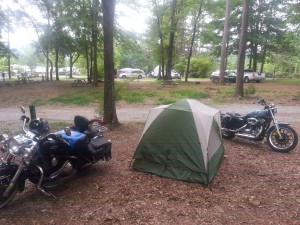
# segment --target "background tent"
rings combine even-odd
[[[216,174],[224,154],[224,149],[221,136],[220,115],[220,111],[209,107],[195,100],[188,99],[182,100],[170,105],[157,107],[150,110],[141,138],[133,157],[132,169],[144,172],[184,181],[193,182],[202,182],[206,184],[210,183],[213,178]]]

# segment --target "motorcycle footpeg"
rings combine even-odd
[[[46,188],[41,187],[37,187],[38,190],[43,194],[48,197],[51,197],[55,199],[57,198],[55,195],[45,189]]]

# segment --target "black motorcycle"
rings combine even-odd
[[[111,150],[112,142],[103,137],[103,133],[106,129],[101,121],[93,120],[90,121],[86,118],[82,116],[75,116],[74,121],[74,126],[51,134],[49,125],[46,120],[39,118],[31,120],[25,115],[25,109],[21,107],[22,114],[21,119],[23,123],[23,132],[17,135],[10,137],[4,134],[0,136],[0,150],[2,154],[2,158],[0,158],[0,208],[4,207],[13,199],[17,192],[22,192],[25,187],[25,181],[28,180],[35,184],[38,190],[47,196],[56,197],[47,189],[54,187],[71,178],[79,170],[100,160],[109,160],[111,157]]]
[[[255,141],[262,141],[266,137],[267,142],[269,146],[273,151],[285,153],[290,151],[294,149],[298,142],[298,136],[295,130],[286,123],[282,123],[277,121],[274,115],[277,113],[277,109],[274,104],[268,104],[263,98],[257,102],[264,106],[264,109],[251,112],[242,117],[240,114],[232,113],[222,113],[221,116],[222,138],[227,139],[231,139],[235,137],[235,136]]]

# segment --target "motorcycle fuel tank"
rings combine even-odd
[[[256,118],[260,117],[258,118],[263,118],[268,117],[268,110],[258,110],[251,112],[246,115],[246,118],[250,118],[252,117]]]
[[[229,115],[225,115],[224,117],[223,115],[222,122],[222,127],[225,127],[229,129],[235,130],[240,128],[246,124],[246,123],[243,117],[236,117]]]

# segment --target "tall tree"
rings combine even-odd
[[[168,51],[168,56],[166,70],[166,75],[165,79],[170,80],[171,78],[172,63],[174,46],[175,36],[176,29],[177,23],[176,13],[177,7],[177,0],[172,0],[171,7],[171,12],[170,21],[171,21],[169,42]]]
[[[238,61],[237,68],[237,73],[236,92],[235,91],[236,96],[244,97],[243,86],[243,78],[244,72],[245,54],[246,50],[247,32],[248,27],[249,11],[249,4],[250,0],[244,0],[242,18],[241,25],[241,29],[239,47]]]
[[[202,0],[199,4],[197,13],[195,18],[193,22],[193,27],[192,36],[190,44],[190,46],[188,54],[186,70],[185,82],[187,82],[189,74],[190,68],[190,63],[193,51],[194,44],[197,31],[197,29],[199,21],[200,16],[202,12],[202,9],[204,1]]]
[[[113,44],[114,30],[114,20],[115,8],[116,0],[102,0],[103,18],[103,24],[104,46],[104,121],[109,124],[118,124],[118,120],[116,112],[115,96],[114,81],[115,68],[114,67],[114,48]]]
[[[158,79],[164,78],[165,76],[165,43],[164,32],[163,34],[164,29],[163,25],[165,13],[167,9],[164,4],[162,5],[159,4],[159,0],[153,0],[152,3],[154,7],[153,12],[155,17],[155,21],[154,25],[155,29],[156,32],[154,33],[158,34],[159,42],[158,40],[159,47],[158,56],[159,54],[158,60],[159,58],[159,68]],[[154,42],[155,46],[157,43],[157,37],[155,34]]]
[[[225,83],[224,76],[225,71],[226,67],[227,46],[229,30],[229,26],[230,14],[231,1],[230,0],[226,0],[226,8],[225,19],[223,36],[221,54],[220,72],[219,77],[220,75],[220,83],[223,84]]]

